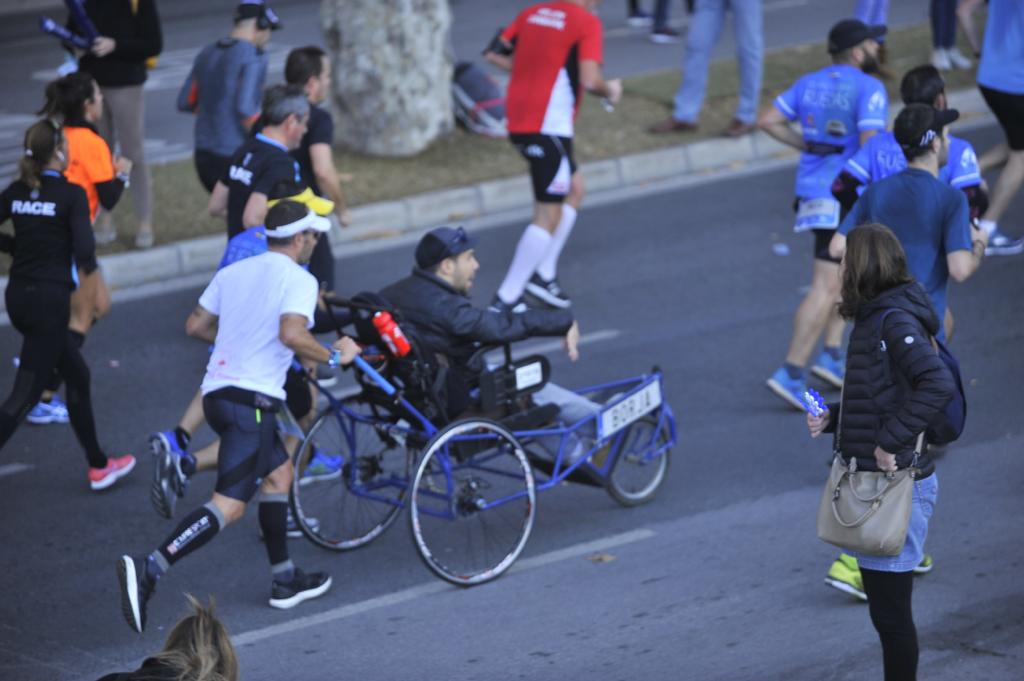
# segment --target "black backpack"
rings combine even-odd
[[[926,441],[931,444],[944,445],[957,440],[961,435],[966,424],[967,406],[963,385],[959,361],[942,341],[933,336],[931,340],[938,356],[946,365],[953,376],[957,388],[953,396],[944,409],[928,427],[925,432]],[[899,308],[891,308],[884,311],[878,324],[879,338],[878,346],[884,352],[885,346],[881,336],[885,319]]]

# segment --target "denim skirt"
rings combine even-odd
[[[857,560],[860,567],[878,571],[891,572],[909,572],[919,565],[924,555],[924,545],[927,534],[929,522],[934,510],[938,491],[937,475],[934,473],[926,478],[914,482],[911,514],[905,543],[900,554],[896,556],[872,556],[850,552]]]

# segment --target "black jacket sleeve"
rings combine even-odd
[[[113,54],[121,59],[137,61],[142,61],[158,55],[162,52],[162,32],[155,0],[140,0],[138,4],[138,11],[136,21],[139,30],[136,35],[112,36],[117,43]]]
[[[69,185],[73,190],[72,194],[73,198],[69,213],[69,225],[71,233],[72,246],[75,262],[78,268],[88,275],[97,269],[97,263],[95,249],[95,241],[90,219],[88,202],[84,189],[75,185]]]
[[[122,194],[125,187],[125,181],[115,178],[105,182],[96,183],[95,185],[100,205],[107,210],[112,210],[118,202]]]
[[[501,313],[474,307],[467,298],[449,312],[447,320],[451,335],[486,344],[499,344],[513,342],[535,336],[558,336],[567,333],[573,322],[572,314],[565,310],[529,310],[523,313]]]
[[[931,337],[912,314],[897,311],[886,319],[881,333],[893,368],[906,379],[909,388],[904,401],[888,414],[882,414],[877,437],[877,445],[889,453],[903,453],[913,448],[918,437],[952,398],[956,389],[955,381],[949,369],[939,357],[931,342]]]

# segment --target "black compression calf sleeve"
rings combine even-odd
[[[287,515],[288,511],[287,494],[263,494],[258,508],[258,519],[266,546],[269,561],[272,567],[286,563],[289,559],[287,544]]]
[[[196,509],[182,520],[178,526],[157,549],[169,567],[204,545],[212,539],[224,524],[222,512],[211,502]]]

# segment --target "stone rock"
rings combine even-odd
[[[332,59],[332,96],[335,113],[335,142],[345,148],[375,156],[400,157],[415,155],[440,136],[454,129],[451,93],[453,62],[450,46],[451,11],[447,0],[323,0],[321,10],[325,40]]]

